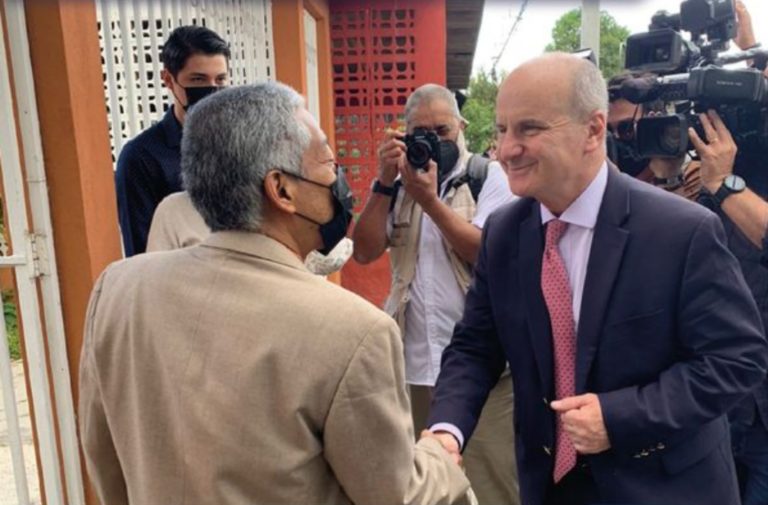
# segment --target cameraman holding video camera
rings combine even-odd
[[[409,97],[405,106],[406,135],[390,130],[378,151],[379,160],[378,177],[353,233],[355,260],[364,265],[376,260],[389,248],[392,282],[385,309],[399,324],[404,341],[406,381],[409,385],[416,432],[425,427],[432,391],[439,372],[441,355],[451,338],[455,324],[461,317],[474,263],[479,250],[481,231],[488,214],[513,199],[506,176],[498,163],[466,151],[463,131],[465,123],[452,92],[437,84],[426,84],[416,89]],[[481,505],[502,503],[519,504],[512,413],[512,382],[507,371],[490,395],[479,424],[463,455],[468,477]]]
[[[755,38],[749,13],[742,1],[683,0],[679,14],[658,11],[653,17],[648,32],[629,36],[626,47],[626,67],[631,71],[655,73],[614,83],[612,106],[619,165],[636,169],[659,158],[673,164],[690,150],[695,150],[699,158],[685,168],[684,182],[700,177],[697,201],[719,214],[728,240],[728,247],[737,259],[761,314],[764,327],[768,327],[768,52],[761,49]],[[768,378],[729,413],[733,452],[740,481],[743,505],[763,505],[768,503]],[[633,122],[636,124],[629,147],[622,145],[620,124],[634,106]],[[661,105],[662,114],[634,121],[638,111]],[[724,69],[726,64],[750,60],[759,69]],[[723,54],[731,38],[742,51],[735,54]],[[690,42],[679,35],[681,30],[691,32]]]
[[[700,185],[698,165],[688,168],[688,161],[685,156],[677,158],[643,157],[638,151],[636,143],[636,124],[641,118],[655,113],[646,110],[646,105],[632,103],[621,95],[621,88],[624,83],[633,80],[656,78],[654,74],[625,72],[608,80],[609,97],[608,122],[607,128],[609,132],[609,157],[621,171],[644,182],[675,193],[695,202],[698,197]]]
[[[728,238],[729,248],[739,260],[745,278],[759,307],[764,326],[768,327],[768,242],[768,202],[768,147],[737,148],[732,135],[717,112],[711,110],[699,116],[706,137],[701,137],[693,128],[689,129],[690,139],[701,160],[702,201],[721,216]],[[743,505],[768,504],[768,380],[767,380],[729,413],[733,451],[742,490]],[[734,41],[743,51],[758,46],[754,37],[750,17],[742,1],[736,1],[736,9],[739,25],[738,34]]]
[[[689,164],[685,170],[688,179],[696,169],[701,181],[698,201],[718,214],[723,222],[729,248],[739,261],[746,281],[759,308],[764,326],[768,326],[768,185],[768,81],[757,69],[725,69],[724,64],[750,60],[764,72],[768,54],[756,43],[749,14],[742,1],[687,0],[682,2],[679,16],[662,11],[653,15],[649,33],[632,35],[627,41],[627,68],[636,72],[653,72],[661,76],[624,81],[618,88],[619,96],[637,104],[664,103],[668,115],[643,118],[637,122],[634,146],[640,158],[660,157],[672,161],[694,148],[700,160]],[[768,378],[753,393],[729,412],[733,448],[744,505],[768,504]],[[722,56],[731,37],[742,52]],[[691,32],[691,42],[685,41],[679,34],[680,29]]]

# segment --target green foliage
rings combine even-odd
[[[491,75],[482,70],[471,78],[467,92],[467,99],[462,110],[462,116],[469,122],[464,131],[469,151],[475,153],[483,153],[489,146],[495,135],[495,104],[499,86],[503,78]]]
[[[10,355],[12,360],[16,360],[21,358],[21,354],[19,336],[18,319],[16,307],[13,297],[12,292],[7,291],[2,293],[3,314],[5,319],[5,323],[9,349]]]
[[[606,80],[622,72],[624,68],[624,64],[621,53],[621,46],[630,34],[629,29],[619,25],[613,17],[605,11],[601,11],[600,30],[600,68]],[[581,21],[581,9],[577,8],[570,11],[559,18],[552,31],[552,42],[546,46],[545,52],[558,51],[571,52],[580,49]]]

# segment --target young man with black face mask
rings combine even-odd
[[[168,195],[181,190],[180,165],[180,146],[183,126],[187,110],[203,98],[229,84],[230,47],[221,37],[211,30],[201,26],[183,26],[175,29],[164,44],[160,57],[164,66],[161,75],[164,84],[173,98],[173,103],[160,122],[155,124],[127,143],[121,152],[117,163],[116,176],[116,187],[119,218],[126,257],[146,251],[147,237],[154,212],[160,202]]]
[[[639,79],[655,77],[651,74],[637,74],[628,72],[611,78],[608,82],[609,92],[608,129],[612,136],[615,156],[612,160],[622,172],[643,181],[673,192],[694,201],[698,198],[700,183],[698,165],[690,166],[684,172],[685,159],[647,158],[641,157],[636,147],[636,131],[637,123],[643,116],[645,112],[643,105],[635,104],[621,97],[618,91],[625,82],[631,79]]]
[[[404,340],[406,379],[412,395],[411,401],[416,429],[424,429],[432,390],[439,372],[442,351],[449,343],[455,324],[461,316],[473,266],[479,249],[482,228],[487,217],[493,210],[514,199],[500,165],[467,152],[463,132],[465,121],[460,114],[454,95],[447,88],[434,84],[426,84],[413,91],[404,107],[408,139],[432,137],[432,150],[440,153],[423,168],[416,167],[408,160],[405,134],[390,131],[378,151],[379,162],[378,175],[367,203],[353,232],[354,258],[364,264],[374,261],[389,249],[392,272],[392,283],[385,309],[399,324]],[[511,378],[506,374],[492,393],[479,426],[464,455],[468,476],[481,504],[519,503],[514,455]],[[488,169],[484,179],[476,171],[477,163]]]

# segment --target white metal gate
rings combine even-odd
[[[5,46],[2,20],[0,20],[0,165],[2,172],[6,218],[12,249],[0,255],[0,268],[13,268],[15,275],[21,322],[24,330],[25,360],[35,414],[36,442],[40,456],[42,480],[48,505],[64,505],[66,496],[68,505],[82,505],[84,501],[81,470],[57,274],[53,251],[52,230],[32,72],[23,2],[19,0],[4,0],[9,47]],[[0,326],[0,381],[18,504],[32,504],[27,482],[38,477],[25,472],[25,456],[21,441],[4,321]],[[12,90],[15,94],[19,121],[16,125]],[[13,82],[9,79],[11,67],[13,71]],[[22,171],[22,152],[25,163]]]
[[[124,143],[159,119],[170,104],[168,91],[163,87],[160,75],[162,65],[159,60],[161,46],[171,31],[178,26],[194,24],[209,27],[230,43],[232,56],[230,68],[232,83],[238,85],[273,79],[274,73],[271,10],[271,0],[96,0],[108,116],[114,161],[118,157]]]

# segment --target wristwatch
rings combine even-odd
[[[390,186],[385,186],[377,179],[374,183],[372,188],[372,192],[382,194],[390,197],[394,195],[394,187]]]
[[[724,180],[720,187],[713,195],[713,199],[718,206],[721,206],[724,200],[731,195],[734,194],[740,193],[746,189],[746,183],[742,177],[735,175],[729,175]]]

